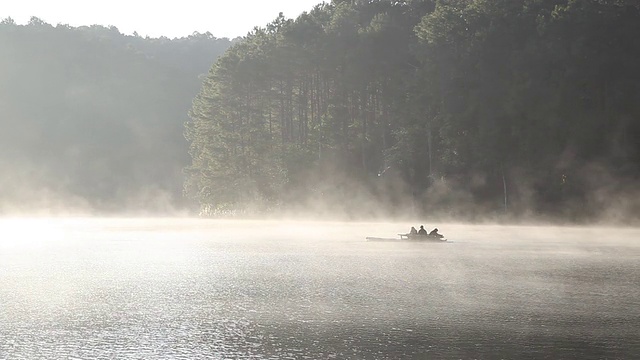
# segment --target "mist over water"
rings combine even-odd
[[[365,242],[365,236],[395,237],[417,223],[361,223],[261,221],[217,221],[193,219],[3,219],[0,228],[0,359],[103,358],[133,359],[290,358],[386,359],[409,358],[633,358],[640,350],[640,288],[636,285],[640,272],[640,229],[626,228],[465,225],[423,223],[427,229],[437,226],[450,241],[443,243]]]

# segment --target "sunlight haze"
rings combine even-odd
[[[272,21],[281,12],[288,18],[294,18],[303,12],[311,10],[315,5],[322,2],[318,0],[278,0],[266,1],[254,0],[238,2],[234,1],[207,1],[195,0],[155,2],[149,1],[126,1],[122,0],[104,1],[86,1],[68,0],[58,1],[34,0],[20,1],[12,0],[0,7],[0,18],[12,17],[18,24],[27,24],[32,15],[52,25],[65,24],[76,27],[94,25],[115,26],[124,34],[132,34],[135,30],[140,36],[158,37],[165,36],[171,38],[188,36],[196,31],[202,33],[209,32],[215,36],[232,38],[245,35],[256,26],[263,26]]]
[[[2,0],[0,12],[0,360],[63,359],[163,360],[168,359],[519,359],[640,359],[640,65],[640,0],[248,0],[186,0],[182,1],[114,0]]]

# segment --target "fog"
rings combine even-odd
[[[432,81],[415,85],[402,69],[416,60],[404,50],[421,46],[417,43],[398,49],[402,65],[388,67],[385,77],[404,81],[395,94],[372,88],[372,98],[355,91],[343,97],[342,89],[361,89],[358,72],[336,77],[330,69],[310,87],[328,88],[304,109],[293,99],[309,90],[301,86],[262,100],[264,119],[247,133],[226,134],[233,138],[265,133],[267,119],[274,124],[274,145],[252,149],[256,158],[238,158],[209,173],[213,154],[190,151],[183,124],[197,120],[197,94],[213,84],[207,73],[232,42],[202,34],[174,40],[125,36],[113,28],[53,26],[35,20],[25,27],[5,20],[0,25],[0,126],[0,307],[0,359],[66,358],[382,358],[495,357],[629,357],[638,353],[637,326],[638,229],[640,206],[632,106],[607,107],[599,118],[618,121],[606,138],[571,136],[548,145],[539,143],[540,128],[524,132],[534,148],[520,149],[524,159],[537,160],[538,152],[547,155],[537,167],[515,160],[498,169],[504,151],[487,150],[482,158],[493,166],[479,166],[472,150],[459,168],[449,152],[460,150],[450,141],[472,142],[449,133],[419,106],[404,113],[403,97],[419,97]],[[366,241],[365,237],[395,238],[417,226],[438,227],[449,241],[441,244]],[[192,144],[212,140],[210,111],[230,104],[204,104],[205,123],[193,127],[208,130],[191,137]],[[559,124],[571,124],[556,113],[573,113],[583,126],[582,106],[543,113]],[[191,190],[187,168],[202,158],[207,160]],[[424,145],[424,126],[435,126],[433,152]],[[527,103],[520,116],[526,124],[544,124],[526,116],[540,108]],[[248,75],[231,62],[229,81],[236,82]],[[383,47],[390,54],[401,43],[395,33]],[[275,67],[292,54],[259,60]],[[243,169],[246,162],[254,165],[212,182],[225,169]],[[307,128],[307,114],[316,114],[323,122]],[[614,90],[609,101],[629,101],[615,95],[633,92]],[[319,64],[290,72],[309,75]],[[255,87],[249,98],[274,91]],[[283,73],[262,74],[275,83]],[[480,144],[494,143],[478,134],[474,141]],[[229,108],[226,113],[242,114],[245,108]],[[343,60],[327,58],[327,69]],[[207,143],[204,149],[219,149],[219,144]],[[276,55],[281,47],[265,44]],[[224,200],[227,196],[237,202],[228,207]],[[292,82],[305,84],[306,79],[293,77]],[[380,79],[367,79],[373,88]]]
[[[0,21],[0,127],[0,216],[211,216],[215,217],[350,220],[394,220],[427,218],[453,222],[613,224],[636,225],[640,222],[640,190],[638,185],[637,106],[632,52],[625,47],[603,52],[596,41],[585,48],[612,61],[621,61],[624,69],[588,86],[595,95],[572,86],[582,81],[569,77],[535,85],[535,92],[563,99],[583,98],[584,103],[558,100],[557,107],[543,108],[537,104],[556,102],[519,92],[519,83],[528,84],[536,81],[497,77],[484,67],[486,80],[468,80],[489,87],[513,83],[516,89],[504,88],[505,94],[520,95],[517,108],[506,111],[503,97],[473,86],[438,85],[451,89],[432,89],[441,79],[429,78],[434,52],[415,36],[417,21],[433,8],[399,9],[403,3],[385,3],[379,8],[367,2],[355,5],[351,14],[369,31],[346,29],[330,42],[324,32],[307,29],[304,15],[298,23],[279,18],[283,27],[276,26],[291,48],[269,39],[263,44],[258,32],[236,41],[198,33],[180,39],[146,38],[122,34],[114,27],[88,24],[80,27],[48,23],[34,17],[24,26],[7,17]],[[343,15],[328,4],[315,9],[320,28],[330,31]],[[564,59],[565,73],[571,74],[598,67],[593,56],[584,56],[586,64],[576,64],[573,58]],[[470,100],[447,109],[437,109],[450,100],[430,94],[442,92],[453,99],[479,98],[477,107]],[[378,28],[378,21],[398,9],[402,13],[396,25]],[[525,75],[545,61],[535,61],[504,73]],[[558,54],[545,54],[547,39],[530,45],[544,58]],[[359,39],[374,29],[380,32],[380,42]],[[451,73],[469,74],[464,64],[452,64]],[[363,48],[352,54],[354,38],[362,40]],[[624,10],[610,3],[604,7],[616,15]],[[602,38],[617,38],[635,33],[630,30]],[[626,25],[635,26],[638,22],[627,12]],[[286,74],[288,89],[277,88]],[[381,86],[387,79],[397,79],[394,86]],[[477,111],[465,117],[455,109]],[[417,69],[426,73],[424,78],[415,76]],[[591,109],[592,103],[602,104],[602,109]],[[321,70],[314,80],[306,76]],[[553,39],[564,39],[562,30]],[[538,31],[524,27],[522,33]],[[594,25],[599,35],[603,26]]]
[[[69,358],[99,359],[322,358],[386,359],[416,358],[630,358],[640,353],[639,329],[640,219],[638,69],[634,57],[640,7],[571,2],[562,11],[548,6],[500,9],[487,2],[463,2],[435,7],[417,2],[380,2],[326,3],[295,20],[281,17],[235,41],[197,33],[179,40],[123,35],[115,27],[50,25],[37,18],[22,26],[8,17],[0,21],[0,355],[0,359]],[[399,241],[399,234],[420,226],[439,229],[448,241],[437,243]],[[514,33],[527,38],[524,43],[501,35]],[[531,19],[508,25],[504,19]],[[370,243],[366,238],[398,239]],[[469,25],[454,20],[482,21]]]
[[[189,160],[188,145],[182,133],[189,108],[201,85],[200,77],[231,44],[230,40],[194,33],[191,37],[169,40],[122,35],[116,28],[89,24],[77,28],[66,25],[50,25],[35,17],[28,25],[18,25],[9,18],[0,21],[0,114],[0,215],[110,215],[177,214],[190,205],[182,195],[183,171]]]

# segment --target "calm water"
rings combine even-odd
[[[437,224],[450,241],[442,244],[365,242],[365,236],[392,237],[415,224],[280,223],[276,222],[224,222],[193,220],[0,220],[0,359],[451,359],[542,359],[627,359],[640,357],[640,229],[469,226]]]

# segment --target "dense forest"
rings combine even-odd
[[[217,39],[208,33],[173,39],[123,35],[114,27],[93,26],[73,27],[61,24],[53,26],[33,16],[27,25],[17,25],[10,17],[0,21],[0,209],[0,213],[25,212],[117,212],[136,211],[161,212],[188,205],[182,196],[183,176],[182,169],[189,164],[188,145],[183,135],[184,126],[191,103],[201,87],[202,78],[216,60],[233,42],[228,39]]]
[[[491,215],[586,221],[603,217],[610,219],[622,217],[638,219],[640,209],[640,3],[633,0],[336,0],[318,5],[294,19],[279,17],[265,27],[258,27],[226,51],[211,68],[190,111],[186,131],[193,163],[186,169],[185,193],[199,203],[203,215],[231,212],[301,210],[340,212],[359,217],[378,215],[454,216],[467,219]]]
[[[17,25],[10,17],[0,21],[0,212],[127,211],[165,212],[194,205],[204,215],[261,212],[326,212],[364,218],[377,215],[448,216],[467,219],[490,216],[587,221],[600,218],[638,220],[640,216],[640,15],[640,3],[634,0],[336,0],[319,4],[293,20],[281,16],[238,39],[220,39],[208,33],[173,39],[121,34],[116,27],[51,25],[33,16],[27,25]]]

